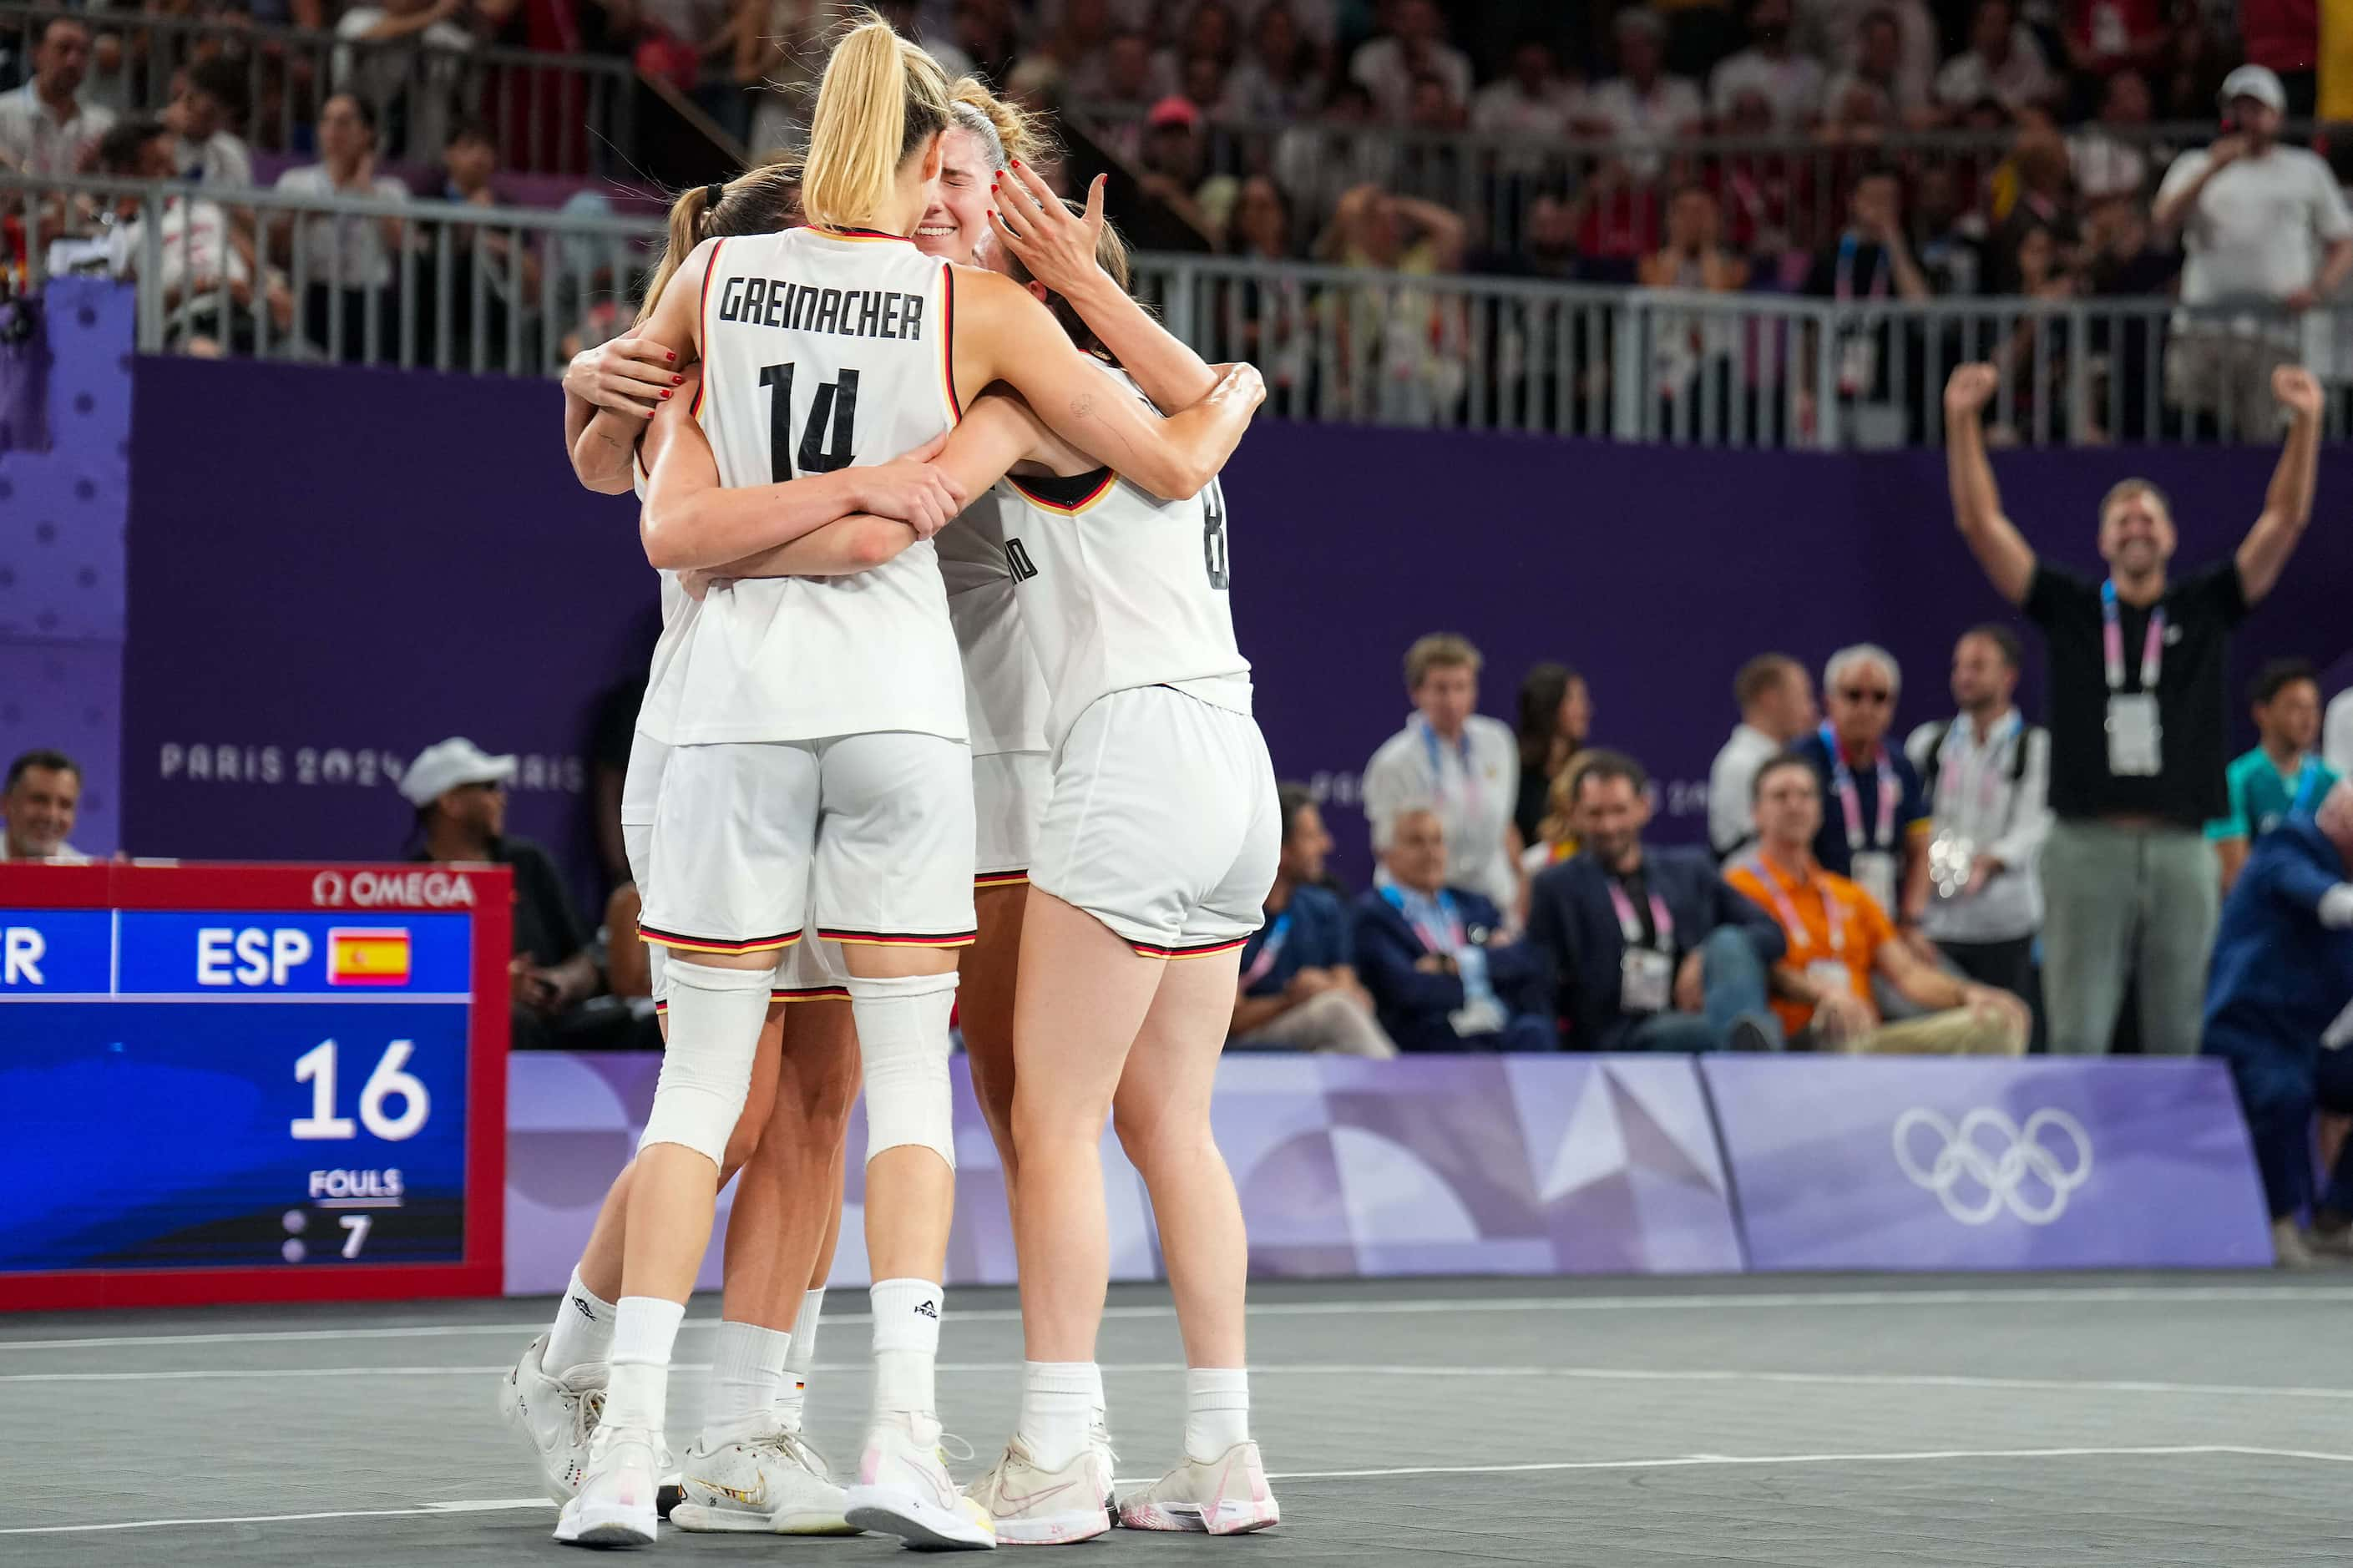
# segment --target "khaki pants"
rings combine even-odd
[[[1276,1046],[1308,1051],[1326,1051],[1376,1059],[1392,1059],[1399,1054],[1397,1046],[1353,994],[1340,991],[1324,991],[1250,1032],[1250,1044]]]
[[[1809,1032],[1802,1042],[1806,1048],[1831,1050],[1855,1055],[2021,1056],[2027,1043],[2025,1034],[2000,1013],[1963,1007],[1884,1024],[1866,1034],[1832,1047]]]
[[[2220,866],[2211,843],[2196,828],[2136,828],[2098,821],[2063,820],[2052,825],[2040,868],[2049,904],[2044,931],[2043,997],[2050,1047],[2053,1055],[2106,1054],[2128,981],[2137,988],[2141,1046],[2146,1055],[2190,1055],[2200,1048],[2208,961],[2220,917]]]
[[[2274,370],[2297,361],[2296,350],[2268,336],[2235,333],[2213,325],[2175,331],[2166,346],[2166,398],[2189,420],[2204,414],[2214,417],[2221,441],[2270,442],[2278,437],[2284,415],[2270,388]]]

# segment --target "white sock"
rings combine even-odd
[[[1248,1440],[1248,1378],[1245,1369],[1189,1369],[1187,1373],[1187,1415],[1185,1427],[1185,1447],[1187,1458],[1203,1463],[1213,1462],[1237,1445]]]
[[[609,1357],[617,1308],[586,1288],[576,1267],[558,1308],[541,1356],[543,1371],[559,1379],[574,1369],[604,1364]]]
[[[683,1318],[683,1303],[630,1295],[618,1302],[610,1354],[610,1380],[600,1424],[613,1428],[648,1428],[659,1437],[665,1426],[667,1378],[674,1341]]]
[[[820,1286],[807,1292],[791,1335],[782,1380],[776,1401],[776,1419],[784,1431],[798,1434],[802,1429],[807,1384],[814,1361],[817,1333],[826,1289]]]
[[[1024,1362],[1024,1381],[1017,1433],[1037,1467],[1051,1472],[1067,1465],[1089,1446],[1089,1429],[1101,1375],[1093,1363]]]
[[[709,1397],[704,1411],[702,1447],[705,1452],[770,1432],[775,1425],[775,1404],[783,1385],[791,1335],[754,1325],[723,1320],[715,1335]]]
[[[1108,1431],[1107,1403],[1099,1363],[1091,1362],[1084,1364],[1090,1385],[1091,1415],[1094,1425]]]
[[[877,1418],[902,1412],[935,1419],[934,1373],[944,1292],[938,1283],[909,1279],[879,1280],[869,1289],[873,1321],[873,1409]]]

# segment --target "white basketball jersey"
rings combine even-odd
[[[1250,666],[1239,652],[1230,614],[1225,506],[1215,479],[1198,496],[1172,502],[1153,496],[1105,468],[1074,479],[1009,478],[1003,483],[1021,498],[1022,517],[1008,525],[1007,555],[1022,598],[1023,616],[1052,699],[1048,721],[1050,744],[1058,749],[1085,708],[1113,691],[1165,684],[1243,714],[1250,712]],[[1129,395],[1145,399],[1125,373],[1105,368]]]
[[[799,229],[716,241],[701,301],[703,379],[696,415],[716,455],[722,484],[744,488],[898,458],[941,434],[960,417],[951,378],[954,281],[945,265],[896,237]],[[775,741],[905,730],[962,741],[968,735],[962,675],[935,551],[921,541],[881,567],[852,576],[735,580],[707,594],[685,651],[675,737],[678,743]]]
[[[635,730],[663,744],[673,743],[680,683],[686,664],[679,656],[690,637],[700,605],[680,586],[678,573],[669,570],[659,571],[661,629],[650,658],[649,675]],[[641,464],[633,460],[633,487],[642,506],[647,495],[647,479]]]
[[[1025,515],[1021,499],[1000,485],[976,499],[934,540],[947,593],[949,612],[963,662],[974,755],[1046,751],[1050,698],[1035,651],[1022,623],[1013,572],[1004,549],[1008,524]]]

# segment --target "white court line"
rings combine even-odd
[[[1979,1459],[2004,1460],[2097,1458],[2249,1457],[2353,1464],[2353,1455],[2226,1445],[1911,1451],[1907,1452],[1739,1456],[1700,1454],[1662,1458],[1540,1462],[1493,1466],[1443,1466],[1271,1473],[1270,1481],[1290,1482],[1436,1476],[1493,1475],[1736,1467],[1890,1464]],[[329,1521],[553,1509],[555,1505],[542,1497],[507,1500],[451,1500],[405,1508],[245,1516],[170,1519],[0,1529],[0,1536],[60,1533],[92,1533],[172,1527]]]
[[[1252,1364],[1254,1374],[1384,1378],[1555,1380],[1601,1382],[1906,1388],[2280,1399],[2353,1401],[2353,1387],[2173,1383],[2149,1380],[2056,1379],[1933,1373],[1790,1372],[1739,1369],[1659,1369],[1536,1365],[1451,1365],[1441,1363],[1293,1363]],[[237,1369],[189,1368],[146,1372],[91,1372],[0,1374],[0,1384],[98,1384],[119,1382],[219,1381],[386,1377],[498,1377],[512,1370],[511,1365],[434,1365]],[[1022,1371],[1023,1363],[939,1363],[935,1372],[946,1375],[1012,1375]],[[1176,1374],[1187,1370],[1183,1363],[1104,1363],[1100,1370],[1110,1374]],[[827,1375],[866,1372],[865,1363],[820,1363],[812,1370]],[[670,1371],[693,1373],[709,1372],[709,1363],[679,1363]]]
[[[2191,1286],[2168,1287],[2105,1287],[1752,1293],[1261,1302],[1248,1308],[1250,1318],[1390,1316],[1402,1314],[1757,1310],[2029,1305],[2284,1302],[2297,1304],[2353,1304],[2353,1287]],[[524,1321],[431,1324],[333,1329],[98,1336],[44,1340],[0,1340],[0,1352],[156,1345],[535,1334],[547,1328],[544,1317]],[[953,1309],[953,1322],[1018,1322],[1018,1308]],[[1106,1320],[1174,1318],[1173,1307],[1155,1304],[1108,1307]],[[828,1312],[823,1321],[828,1326],[870,1323],[869,1313]],[[719,1319],[688,1319],[685,1331],[714,1329]]]

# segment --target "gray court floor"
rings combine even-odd
[[[1556,1564],[2345,1564],[2353,1552],[2353,1286],[2239,1276],[1939,1280],[1465,1282],[1265,1288],[1253,1295],[1255,1420],[1285,1513],[1280,1531],[1228,1541],[1126,1533],[1073,1550],[1085,1561],[1451,1561]],[[493,1409],[494,1382],[543,1319],[541,1301],[381,1308],[292,1308],[0,1318],[0,1563],[329,1564],[587,1561],[547,1538],[554,1516]],[[1159,1291],[1120,1290],[1101,1344],[1124,1477],[1157,1475],[1176,1444],[1183,1388],[1175,1322]],[[1004,1439],[1018,1387],[1018,1320],[1007,1292],[952,1291],[941,1384],[947,1426],[986,1454]],[[813,1432],[839,1465],[849,1464],[865,1397],[863,1293],[836,1291],[819,1344]],[[898,1557],[895,1542],[665,1534],[656,1552],[670,1561],[870,1563]],[[696,1416],[715,1301],[697,1300],[681,1342],[670,1409],[681,1429]]]

